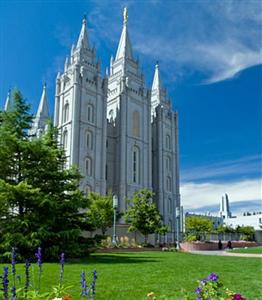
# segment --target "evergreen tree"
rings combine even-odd
[[[0,255],[10,250],[12,246],[16,246],[22,255],[33,255],[35,247],[40,246],[44,249],[46,258],[56,259],[60,251],[66,252],[68,256],[78,256],[82,252],[80,244],[82,228],[84,228],[85,216],[84,210],[87,206],[88,202],[78,187],[81,176],[76,168],[65,169],[66,158],[63,150],[58,143],[58,131],[49,124],[49,129],[43,137],[38,139],[31,139],[27,133],[31,125],[32,117],[29,113],[29,108],[19,91],[14,91],[13,96],[14,107],[8,112],[0,112],[0,229],[1,233],[0,242]]]
[[[156,206],[153,202],[153,194],[150,190],[142,189],[135,192],[132,199],[129,200],[130,204],[124,216],[127,222],[130,223],[129,230],[131,232],[136,231],[140,231],[144,236],[145,240],[145,244],[147,244],[149,234],[158,233],[163,234],[167,232],[167,226],[162,224],[162,218]]]

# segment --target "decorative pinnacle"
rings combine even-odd
[[[82,22],[82,24],[86,25],[87,21],[87,19],[86,14],[84,14]]]
[[[128,16],[128,11],[126,6],[123,11],[123,24],[126,25],[127,24]]]

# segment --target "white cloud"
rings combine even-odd
[[[183,206],[187,209],[194,209],[219,203],[221,196],[225,193],[229,194],[230,202],[247,201],[260,200],[262,195],[261,194],[262,179],[253,179],[251,180],[246,180],[233,182],[229,182],[209,183],[211,182],[202,183],[188,182],[181,185],[181,201]]]
[[[186,77],[194,72],[201,73],[204,79],[203,83],[213,83],[232,78],[245,69],[262,63],[261,40],[261,13],[262,5],[260,1],[238,1],[220,0],[222,1],[172,2],[153,1],[145,3],[141,2],[125,1],[130,10],[129,25],[132,43],[137,54],[143,55],[142,64],[152,64],[152,61],[159,60],[163,67],[168,69],[169,78]],[[110,14],[108,14],[108,6],[99,4],[89,15],[97,39],[103,38],[112,42],[116,43],[120,35],[121,27],[121,12],[122,2],[110,8]]]
[[[191,167],[190,169],[182,170],[182,181],[197,181],[201,180],[210,181],[216,179],[222,178],[226,176],[238,176],[236,177],[243,176],[250,177],[250,175],[256,174],[260,171],[262,162],[262,155],[254,155],[252,156],[247,156],[237,159],[219,162],[215,163],[211,163],[207,165],[195,167]]]

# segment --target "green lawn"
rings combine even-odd
[[[181,289],[183,288],[189,291],[194,291],[197,279],[202,279],[212,272],[216,272],[220,277],[224,284],[232,289],[246,296],[247,300],[255,300],[262,299],[262,291],[261,287],[262,277],[262,260],[258,258],[252,258],[230,257],[198,255],[184,253],[162,252],[144,252],[140,253],[94,254],[84,261],[65,264],[65,284],[75,285],[71,290],[75,300],[79,299],[80,273],[83,269],[89,272],[95,268],[98,273],[96,300],[137,300],[144,299],[147,293],[153,291],[158,295],[165,294],[168,300],[181,299]],[[47,290],[51,286],[58,283],[59,273],[59,264],[43,264],[43,289]],[[24,266],[18,265],[18,272],[23,272]]]
[[[243,253],[258,254],[262,254],[262,246],[260,246],[258,247],[242,248],[238,248],[231,250],[229,250],[229,252],[238,253]]]

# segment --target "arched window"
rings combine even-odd
[[[173,230],[172,225],[172,220],[169,219],[168,226],[170,231],[172,232],[172,228]]]
[[[86,136],[86,144],[88,149],[91,150],[93,149],[93,133],[91,131],[87,131]]]
[[[172,213],[172,202],[171,198],[168,198],[168,213]]]
[[[169,134],[167,134],[166,137],[166,148],[170,150],[171,148],[171,139]]]
[[[69,105],[67,102],[64,106],[64,110],[63,119],[64,117],[63,121],[66,122],[69,120]]]
[[[93,105],[89,104],[88,103],[87,110],[87,121],[91,123],[95,122],[94,121],[94,110]]]
[[[170,157],[166,157],[166,171],[171,171],[171,161]]]
[[[133,136],[135,137],[139,137],[140,135],[140,115],[138,111],[134,111],[133,114],[133,119],[132,117],[133,125]]]
[[[140,165],[140,156],[139,149],[138,147],[134,147],[133,150],[133,183],[139,183],[140,179],[140,171],[139,173]]]
[[[91,158],[87,158],[86,161],[86,167],[85,165],[86,169],[86,175],[88,176],[92,176],[92,162]]]
[[[167,191],[171,191],[171,178],[168,176],[166,180],[166,185]]]
[[[68,132],[66,129],[63,133],[63,141],[62,142],[64,149],[67,149],[68,147]]]
[[[114,116],[114,112],[112,108],[109,112],[109,122],[113,122]]]

